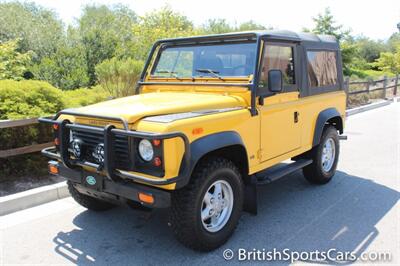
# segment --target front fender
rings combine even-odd
[[[199,161],[204,155],[222,148],[231,146],[235,145],[239,145],[245,147],[242,140],[240,135],[236,132],[232,131],[223,131],[225,132],[220,132],[208,135],[200,138],[194,141],[190,145],[190,153],[191,151],[189,170],[188,176],[182,179],[182,181],[178,182],[177,185],[178,188],[185,186],[189,181],[193,171],[195,167]],[[186,166],[181,165],[181,170]]]

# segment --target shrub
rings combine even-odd
[[[17,119],[42,116],[45,115],[51,115],[64,108],[65,106],[63,99],[62,91],[55,88],[46,82],[29,80],[16,81],[12,80],[0,80],[0,119]]]
[[[71,107],[75,107],[84,106],[88,105],[107,100],[107,99],[111,98],[111,95],[100,86],[96,86],[91,89],[84,88],[76,89],[77,90],[64,91],[64,95],[65,103],[68,108]]]
[[[0,184],[7,181],[18,180],[18,177],[32,177],[41,178],[48,176],[47,163],[49,159],[38,153],[28,154],[6,158],[0,158]]]
[[[400,73],[400,44],[396,46],[396,51],[392,53],[393,52],[385,52],[381,53],[379,58],[378,58],[374,64],[375,66],[384,71],[395,73]]]
[[[26,80],[21,81],[7,80],[0,80],[0,119],[18,119],[52,114],[63,108],[64,104],[61,91],[53,87],[46,82]],[[51,138],[51,132],[50,128],[43,125],[32,125],[20,127],[0,129],[0,150],[6,150],[30,145],[40,143],[48,142]],[[28,154],[22,156],[0,159],[0,176],[4,177],[13,173],[17,175],[33,173],[38,174],[43,174],[43,160],[36,154]]]
[[[103,62],[96,66],[96,73],[98,77],[100,84],[107,92],[113,96],[117,97],[121,97],[131,95],[134,93],[135,86],[139,79],[143,66],[143,62],[134,60],[133,59],[119,60],[116,58],[111,58],[113,59],[103,61]]]
[[[394,74],[390,72],[384,71],[379,71],[370,69],[366,70],[358,69],[350,69],[350,71],[349,72],[351,77],[355,79],[365,79],[369,78],[374,79],[379,79],[384,77],[382,76],[386,76],[390,77],[394,76]]]
[[[17,119],[55,114],[58,111],[67,107],[77,107],[95,103],[101,101],[106,100],[110,95],[99,86],[89,90],[85,88],[69,91],[62,91],[53,87],[48,83],[40,81],[24,81],[0,80],[0,119]],[[40,143],[45,143],[52,140],[52,130],[50,126],[41,124],[25,126],[12,128],[0,129],[0,150],[6,150],[30,145]],[[47,174],[46,163],[47,159],[38,153],[0,159],[0,182],[4,180],[24,175],[33,176],[41,176]]]

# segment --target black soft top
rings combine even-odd
[[[160,40],[159,43],[167,43],[171,45],[176,44],[191,44],[206,42],[234,40],[253,40],[261,38],[264,38],[277,41],[288,41],[299,42],[307,46],[318,47],[323,48],[338,49],[339,47],[338,43],[335,37],[330,35],[318,35],[310,33],[288,31],[286,30],[270,30],[266,31],[256,31],[238,32],[221,34],[213,35],[197,36],[180,38],[168,39]]]

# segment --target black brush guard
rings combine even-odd
[[[52,118],[39,118],[39,121],[43,123],[58,124],[59,154],[54,147],[47,148],[42,150],[42,154],[49,158],[61,161],[65,167],[72,169],[78,166],[85,166],[94,168],[105,172],[107,177],[112,181],[116,181],[120,178],[129,179],[138,182],[143,182],[154,185],[165,185],[175,183],[185,178],[189,175],[190,161],[190,145],[187,136],[181,132],[161,133],[153,133],[134,131],[129,130],[128,122],[122,118],[117,117],[90,115],[78,113],[71,110],[66,110],[58,113]],[[144,138],[150,140],[158,139],[162,140],[174,138],[180,138],[183,140],[185,149],[181,169],[178,176],[167,179],[155,179],[137,175],[121,170],[115,168],[113,153],[114,154],[113,140],[115,135],[125,136],[129,138]],[[82,130],[80,131],[103,133],[104,137],[104,165],[76,159],[71,159],[68,150],[70,139],[70,129]],[[108,120],[119,122],[123,124],[124,129],[118,129],[112,125],[108,125],[103,128],[71,123],[69,120],[57,120],[62,115],[68,115],[92,118]]]

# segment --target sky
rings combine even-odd
[[[112,0],[32,0],[36,3],[54,10],[65,23],[73,23],[80,14],[82,6],[89,4],[111,4],[121,3],[130,7],[140,16],[166,5],[169,5],[172,9],[185,15],[197,25],[203,24],[209,18],[223,18],[234,25],[245,21],[252,20],[265,26],[271,26],[277,29],[300,31],[305,27],[312,28],[313,24],[312,18],[323,11],[326,7],[329,7],[337,22],[344,25],[346,29],[351,29],[354,35],[363,35],[375,39],[388,39],[393,32],[398,32],[397,25],[400,21],[400,0],[291,0],[258,0],[247,0],[243,1],[225,0]]]

